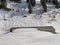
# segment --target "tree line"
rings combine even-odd
[[[32,8],[33,10],[33,6],[34,8],[36,4],[36,0],[26,0],[26,4],[27,2],[28,4],[29,13],[31,14],[33,12]],[[7,7],[7,1],[5,0],[0,0],[1,1],[0,8],[1,9],[2,8],[6,10],[12,10],[8,8]],[[40,0],[40,2],[44,10],[44,12],[47,12],[47,7],[46,2],[47,4],[48,0]],[[57,1],[59,0],[52,0],[53,5],[54,4],[56,8],[60,8],[60,2]],[[21,3],[21,0],[9,0],[17,3]],[[51,0],[48,1],[51,2]]]

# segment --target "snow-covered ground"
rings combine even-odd
[[[37,31],[36,29],[18,29],[16,30],[12,33],[11,33],[0,35],[0,44],[3,45],[18,45],[16,44],[21,45],[41,45],[39,44],[44,45],[59,45],[60,43],[60,34],[54,34],[46,32]]]
[[[43,10],[41,5],[38,5],[40,4],[39,0],[38,1],[36,0],[38,4],[37,3],[36,5],[33,9],[33,13],[31,14],[28,13],[28,7],[27,9],[28,5],[28,4],[23,2],[19,4],[17,3],[12,2],[8,2],[8,6],[6,7],[11,8],[15,10],[7,11],[0,9],[0,44],[3,45],[60,45],[59,41],[60,43],[60,33],[59,35],[60,31],[60,19],[59,21],[60,17],[60,9],[57,9],[53,6],[55,5],[49,4],[47,4],[48,8],[48,12],[45,13],[41,10]],[[28,29],[30,28],[22,29],[17,29],[12,32],[14,33],[5,33],[10,30],[9,29],[12,27],[31,27],[32,26],[53,26],[55,29],[57,33],[58,31],[58,34],[53,34],[49,32],[39,31],[36,29],[32,28]],[[55,17],[55,18],[52,17],[56,16]],[[28,17],[23,17],[26,16]],[[4,20],[5,19],[7,20]]]

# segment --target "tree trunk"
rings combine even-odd
[[[8,11],[12,9],[7,8],[7,4],[6,0],[1,0],[0,10],[1,9],[3,9]]]
[[[31,14],[33,10],[32,11],[32,7],[31,0],[29,0],[29,6],[28,4],[29,13]]]
[[[47,9],[46,0],[41,0],[41,3],[43,7],[45,13],[46,11],[47,13]]]
[[[3,8],[7,8],[7,4],[6,0],[1,0],[1,7]]]

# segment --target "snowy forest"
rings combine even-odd
[[[60,8],[60,2],[57,0],[40,0],[40,2],[43,8],[44,12],[47,12],[47,7],[46,3],[53,3],[54,4],[56,8]],[[33,11],[34,6],[35,8],[36,2],[35,0],[34,0],[27,0],[24,2],[28,3],[28,7],[29,11],[27,12],[32,13]],[[8,11],[11,10],[11,9],[7,7],[7,0],[0,0],[0,9],[4,9]],[[22,3],[22,0],[9,0],[12,2],[18,3]]]
[[[0,45],[60,45],[60,0],[0,0]]]

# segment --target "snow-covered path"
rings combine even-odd
[[[35,29],[18,29],[16,30],[12,33],[10,33],[3,35],[0,36],[0,44],[3,45],[59,45],[60,43],[59,44],[60,40],[60,34],[54,34],[47,32],[42,32],[38,31]]]
[[[44,44],[48,44],[48,43],[50,44],[49,42],[51,42],[52,39],[51,40],[48,38],[47,37],[51,37],[51,36],[54,36],[54,34],[51,33],[48,33],[48,32],[40,32],[40,31],[38,31],[36,29],[17,29],[17,30],[15,30],[13,33],[8,33],[8,34],[5,34],[0,36],[0,43],[1,45],[17,45],[18,44],[18,45],[35,45],[38,44],[39,45],[41,44],[44,45]],[[52,41],[53,42],[52,45],[53,45],[54,42]],[[45,43],[45,40],[46,40],[46,43]],[[52,37],[53,39],[54,37]],[[57,39],[56,39],[57,40]],[[50,41],[49,40],[50,40]],[[48,41],[48,42],[47,41]]]

